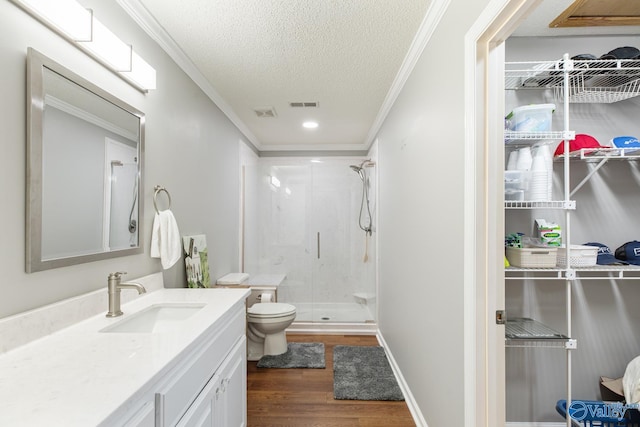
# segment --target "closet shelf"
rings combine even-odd
[[[570,200],[568,201],[505,201],[504,203],[505,209],[550,209],[573,210],[577,207],[575,201]]]
[[[628,161],[640,159],[640,149],[636,148],[601,148],[597,149],[589,148],[584,148],[569,153],[569,158],[573,160],[578,160],[588,162],[598,162],[596,166],[590,169],[589,173],[571,190],[569,197],[573,197],[576,192],[587,182],[588,182],[595,173],[610,160],[624,160]],[[565,161],[564,154],[553,159],[556,161]]]
[[[590,148],[584,148],[579,150],[570,152],[569,154],[569,158],[575,160],[593,161],[605,159],[608,160],[635,160],[640,159],[640,148],[602,148],[598,149]],[[554,161],[563,161],[564,155],[555,156]]]
[[[570,277],[574,280],[600,280],[605,279],[628,280],[636,280],[640,279],[640,266],[631,265],[617,266],[596,265],[592,267],[572,268],[573,269],[561,268],[531,268],[509,267],[505,269],[505,280],[524,280],[528,279],[545,280],[566,280]]]
[[[565,95],[570,103],[613,103],[640,95],[640,59],[625,59],[569,60],[566,64],[568,86],[565,92],[565,61],[561,59],[554,61],[524,62],[509,62],[505,64],[505,88],[509,90],[534,89],[553,89],[555,99],[564,100]]]
[[[538,132],[531,132],[511,131],[505,130],[504,135],[505,144],[509,146],[528,146],[542,144],[550,144],[561,140],[568,139],[570,140],[575,139],[575,131],[565,132],[560,131]]]
[[[545,347],[572,348],[576,347],[576,342],[567,336],[556,331],[541,323],[530,318],[515,318],[506,320],[505,327],[505,345],[508,347]]]

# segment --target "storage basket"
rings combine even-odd
[[[597,263],[598,248],[593,246],[577,245],[571,245],[570,258],[570,267],[594,267]],[[557,267],[566,267],[567,262],[566,257],[566,247],[559,247],[557,255]]]
[[[570,409],[570,414],[572,421],[572,425],[584,427],[640,427],[640,417],[637,410],[624,405],[620,402],[589,401],[585,400],[573,400]],[[566,400],[559,400],[556,405],[557,412],[566,418]],[[624,418],[618,418],[616,415],[620,413],[620,409],[624,409]]]
[[[513,111],[506,116],[506,125],[508,130],[524,132],[546,132],[551,131],[552,125],[552,114],[555,109],[555,104],[533,104],[514,108]]]
[[[532,268],[552,268],[556,266],[557,260],[557,248],[545,247],[527,247],[523,248],[507,247],[506,250],[506,255],[510,265],[517,267]]]

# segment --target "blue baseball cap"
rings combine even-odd
[[[612,147],[619,148],[640,148],[640,141],[636,137],[630,136],[620,136],[612,138],[611,143]]]
[[[588,242],[583,245],[589,246],[593,246],[598,248],[597,257],[597,264],[602,265],[625,265],[629,263],[616,258],[613,253],[609,247],[601,243],[593,242]]]
[[[616,249],[615,253],[615,257],[620,260],[626,261],[627,263],[635,265],[640,265],[640,242],[635,240],[626,243]]]

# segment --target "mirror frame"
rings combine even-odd
[[[29,46],[27,54],[27,137],[26,164],[26,253],[25,264],[26,272],[29,273],[101,260],[143,253],[142,236],[144,211],[143,194],[143,180],[145,121],[145,114],[105,91]],[[43,151],[43,119],[45,96],[44,76],[46,68],[75,83],[106,101],[139,118],[138,164],[138,243],[137,247],[46,260],[42,260],[42,185],[43,173],[42,169]]]

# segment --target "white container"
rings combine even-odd
[[[524,190],[505,189],[504,196],[505,201],[524,201]]]
[[[510,264],[515,267],[532,268],[552,268],[556,266],[557,258],[557,248],[543,247],[520,248],[508,247],[506,249],[506,256]]]
[[[512,170],[514,171],[504,171],[504,178],[505,190],[527,190],[529,182],[530,177],[530,173],[526,171]]]
[[[506,116],[508,130],[524,132],[546,132],[551,130],[552,120],[552,114],[556,107],[555,104],[535,104],[514,108],[512,112]]]
[[[597,259],[598,247],[583,245],[570,245],[570,263],[571,267],[594,267],[597,263]],[[557,255],[557,267],[566,267],[566,247],[559,247]]]
[[[528,171],[530,170],[533,162],[532,152],[530,147],[523,147],[518,150],[518,157],[516,165],[516,170]]]
[[[506,169],[509,171],[513,171],[517,170],[517,166],[518,154],[519,154],[518,150],[512,150],[509,155]]]

